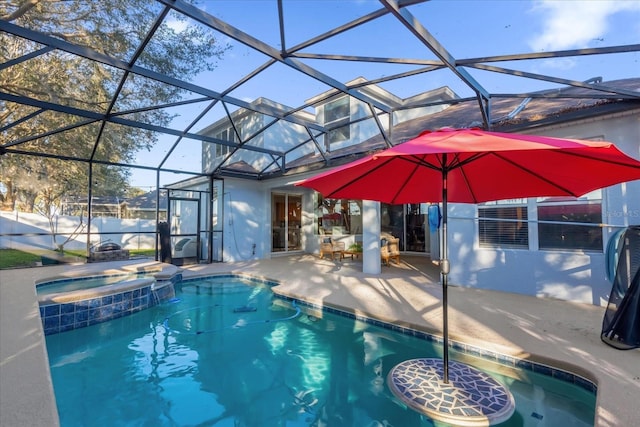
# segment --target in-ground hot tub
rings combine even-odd
[[[49,279],[36,284],[41,318],[45,335],[48,335],[88,326],[129,315],[148,308],[175,297],[175,284],[181,282],[182,276],[175,267],[171,272],[165,270],[153,273],[97,275],[73,278]]]

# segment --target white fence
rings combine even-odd
[[[65,249],[81,250],[86,248],[88,230],[86,217],[81,218],[76,216],[58,216],[54,218],[55,243],[52,235],[52,231],[47,218],[41,215],[14,211],[10,212],[2,211],[0,215],[0,249],[43,249],[47,250],[56,249],[57,245],[63,244],[76,229],[80,231],[79,235],[64,245]],[[137,219],[122,219],[100,217],[91,219],[91,245],[109,241],[121,245],[123,249],[155,249],[156,227],[155,220]]]

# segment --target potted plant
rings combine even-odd
[[[358,242],[354,242],[356,243],[351,244],[348,249],[349,252],[361,253],[363,249],[362,247],[362,243]]]

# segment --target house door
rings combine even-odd
[[[430,237],[427,214],[428,204],[406,204],[405,227],[405,250],[407,251],[423,253],[427,252],[428,254],[430,247]]]
[[[431,246],[431,234],[429,230],[427,214],[428,205],[424,203],[419,204],[395,205],[381,204],[381,232],[385,233],[389,233],[396,237],[400,238],[400,250],[409,252],[428,253],[432,251]]]
[[[300,195],[288,194],[280,194],[272,193],[272,210],[271,214],[272,222],[272,252],[284,252],[302,250],[301,237],[302,198]]]
[[[200,259],[200,200],[197,198],[177,197],[170,193],[169,199],[168,210],[170,228],[171,250],[171,255],[172,263],[176,265],[196,264]]]

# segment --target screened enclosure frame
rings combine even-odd
[[[449,103],[474,103],[482,116],[481,126],[487,129],[493,128],[492,101],[504,98],[524,99],[538,97],[553,99],[562,96],[573,98],[628,100],[640,101],[640,94],[636,91],[610,87],[598,81],[583,81],[521,71],[490,64],[505,62],[586,56],[623,54],[640,51],[640,44],[548,52],[536,52],[473,58],[455,58],[445,46],[411,12],[411,7],[426,2],[418,0],[380,0],[380,8],[294,46],[285,46],[287,27],[283,17],[287,2],[274,1],[280,17],[279,30],[282,48],[272,46],[191,4],[180,0],[157,0],[163,9],[155,19],[145,39],[141,41],[136,53],[130,61],[121,60],[85,46],[75,44],[5,20],[0,20],[0,30],[10,36],[27,39],[42,47],[26,55],[3,62],[0,69],[6,69],[53,50],[63,51],[71,55],[104,64],[124,72],[124,80],[129,74],[141,76],[197,94],[200,98],[150,108],[165,108],[203,100],[242,108],[302,126],[312,135],[325,134],[328,130],[316,122],[300,119],[295,113],[313,105],[301,105],[284,112],[265,106],[257,106],[228,95],[232,90],[246,83],[255,75],[275,63],[281,63],[293,70],[311,77],[332,88],[327,97],[345,94],[366,104],[374,111],[387,113],[425,105],[395,105],[370,96],[361,88],[405,77],[409,74],[420,74],[445,69],[471,89],[475,96],[457,99]],[[135,65],[140,53],[148,45],[170,10],[191,19],[265,55],[268,61],[248,74],[240,77],[234,85],[221,92]],[[393,16],[416,39],[434,55],[436,59],[396,58],[309,53],[308,48],[343,33],[356,29],[385,15]],[[74,116],[82,119],[72,127],[84,126],[90,123],[100,123],[103,130],[106,123],[128,126],[175,136],[175,142],[169,151],[176,149],[178,143],[184,136],[200,141],[231,146],[233,149],[259,152],[273,157],[273,162],[280,165],[277,174],[260,170],[253,174],[239,174],[244,177],[258,179],[287,172],[286,151],[265,150],[242,141],[234,143],[190,132],[194,122],[179,130],[123,118],[132,111],[115,112],[111,110],[121,92],[115,91],[110,108],[104,113],[78,108],[12,93],[0,88],[0,100],[38,109],[30,115],[53,111]],[[351,85],[306,64],[303,59],[330,61],[353,61],[361,63],[411,64],[417,67],[413,71],[383,77],[364,86]],[[522,78],[539,80],[588,90],[588,93],[575,94],[541,93],[491,93],[475,78],[470,74],[469,69],[477,69]],[[42,134],[25,137],[11,134],[11,128],[17,124],[17,120],[11,123],[3,123],[1,129],[6,136],[0,147],[1,154],[42,156],[65,160],[75,160],[115,166],[140,167],[129,163],[110,162],[95,158],[95,148],[100,142],[102,131],[95,140],[93,154],[85,159],[42,152],[21,150],[21,144],[41,138]],[[165,167],[166,157],[155,167],[142,167],[165,172],[176,172],[201,175],[203,171],[179,171]],[[71,127],[47,130],[46,135],[69,131]],[[210,174],[217,175],[233,174],[222,167]],[[392,140],[385,129],[379,128],[386,142]],[[315,138],[311,137],[305,143],[313,144]]]
[[[640,90],[605,82],[602,77],[585,79],[569,71],[552,75],[514,67],[518,64],[565,58],[614,57],[628,58],[630,77],[637,78],[633,71],[640,43],[555,51],[537,51],[458,58],[421,17],[420,11],[430,7],[429,0],[381,0],[367,3],[359,16],[345,15],[342,23],[294,44],[290,43],[293,23],[286,19],[291,2],[274,0],[272,6],[277,12],[277,43],[263,39],[215,15],[215,10],[182,0],[148,0],[158,11],[150,18],[147,32],[130,55],[124,58],[24,25],[12,17],[11,10],[0,19],[0,35],[7,40],[20,39],[34,45],[31,51],[15,57],[6,56],[0,66],[0,104],[20,106],[24,112],[0,124],[0,156],[30,156],[85,163],[154,171],[157,177],[156,188],[160,188],[160,173],[177,173],[195,177],[223,178],[232,177],[260,180],[340,164],[372,150],[389,147],[408,139],[396,131],[398,114],[404,111],[443,106],[463,106],[480,119],[464,124],[490,129],[524,130],[534,126],[531,121],[519,121],[518,117],[531,101],[556,102],[560,99],[608,106],[611,110],[640,107]],[[220,88],[162,73],[146,67],[141,59],[171,16],[178,16],[227,39],[265,59],[258,67],[238,74],[234,83]],[[114,79],[112,97],[102,111],[47,98],[27,95],[25,91],[8,89],[8,82],[2,82],[2,73],[56,51],[65,58],[99,65],[119,73],[119,79]],[[251,102],[232,94],[277,65],[327,89],[293,108],[266,102]],[[322,142],[327,134],[338,129],[338,125],[326,124],[311,115],[310,111],[342,96],[361,106],[363,114],[348,119],[346,127],[368,121],[376,131],[377,144],[330,154]],[[112,160],[99,152],[113,127],[121,127],[162,135],[173,141],[166,146],[162,158],[157,164],[141,165],[131,160]],[[385,55],[383,49],[376,55],[378,41],[354,36],[348,44],[354,54],[326,51],[320,47],[366,28],[384,19],[417,47],[414,57]],[[418,86],[413,96],[403,98],[386,89],[388,96],[376,96],[376,87],[415,77],[427,77],[443,72],[466,89],[470,95],[438,99],[419,97],[423,93],[437,90],[442,86]],[[189,99],[176,99],[166,103],[122,110],[116,108],[129,81],[134,78],[146,79],[192,95]],[[181,149],[184,139],[205,145],[229,146],[227,157],[209,169],[178,169],[170,164],[169,157]],[[36,144],[40,140],[71,132],[84,126],[96,126],[95,138],[87,146],[85,156],[46,151],[46,144]],[[504,93],[488,90],[478,72],[543,83],[554,89]],[[135,119],[136,113],[197,105],[201,108],[180,126],[166,126]],[[398,71],[368,79],[346,78],[327,71],[327,64],[354,63],[364,70],[374,65],[398,66]],[[210,110],[221,106],[235,136],[232,140],[216,138],[196,128]],[[29,135],[15,132],[19,125],[44,114],[58,114],[74,118],[71,123]],[[270,147],[258,142],[275,125],[299,129],[305,136],[286,147]],[[238,111],[248,111],[262,118],[261,124],[245,136],[235,116]],[[240,168],[238,159],[247,153],[263,159],[256,166]],[[448,27],[461,32],[452,18]],[[252,99],[260,99],[264,94],[255,92]],[[473,44],[474,33],[464,36]],[[307,160],[296,152],[310,153]],[[478,44],[477,50],[481,55],[485,46]],[[315,19],[310,5],[308,19]],[[92,182],[86,190],[90,201]],[[424,128],[432,124],[426,119]]]

